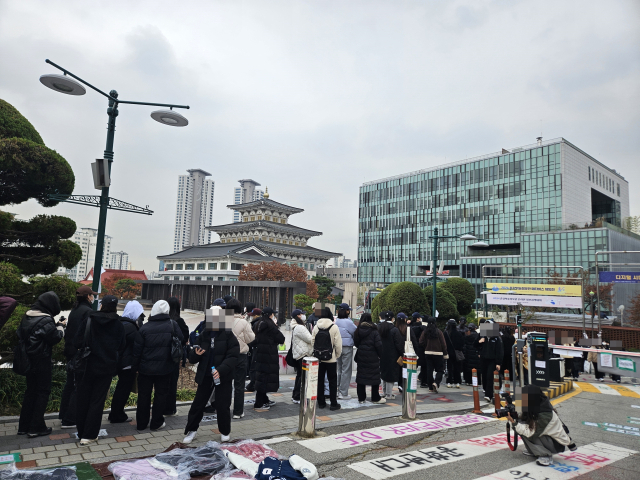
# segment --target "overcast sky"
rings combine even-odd
[[[193,167],[208,170],[215,181],[214,224],[231,223],[233,190],[240,178],[253,178],[268,188],[273,200],[306,209],[290,220],[295,225],[322,231],[325,235],[312,239],[309,245],[357,257],[358,187],[364,182],[535,142],[535,137],[563,137],[626,177],[631,186],[631,213],[640,215],[640,5],[638,1],[273,1],[0,1],[0,97],[15,106],[37,128],[47,145],[68,159],[76,174],[75,194],[95,194],[89,164],[103,155],[106,132],[106,99],[93,91],[79,98],[58,94],[38,83],[40,74],[59,72],[43,62],[48,58],[104,90],[117,89],[121,99],[190,105],[188,128],[170,128],[150,119],[151,107],[122,105],[117,122],[111,196],[155,211],[153,217],[109,211],[106,232],[113,237],[112,250],[128,251],[134,267],[149,272],[158,268],[157,255],[172,253],[177,177]],[[68,204],[46,209],[33,202],[3,207],[25,219],[39,213],[68,215],[81,227],[97,227],[98,209]]]

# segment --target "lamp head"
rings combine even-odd
[[[486,242],[481,240],[472,244],[471,246],[476,247],[487,247],[490,245]]]
[[[158,110],[151,113],[151,118],[162,124],[176,127],[180,127],[187,126],[189,122],[185,117],[178,113],[172,110]]]
[[[477,240],[477,237],[471,234],[467,233],[459,237],[460,240]]]
[[[48,74],[40,76],[40,82],[44,85],[53,90],[65,94],[78,96],[86,94],[86,90],[83,85],[68,76],[55,74]]]

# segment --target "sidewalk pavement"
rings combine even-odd
[[[106,411],[103,417],[102,428],[107,430],[108,436],[87,447],[80,447],[75,438],[75,429],[62,430],[60,421],[56,418],[47,420],[47,425],[53,427],[51,436],[32,439],[17,435],[18,422],[15,417],[0,423],[0,453],[10,453],[19,452],[22,456],[21,468],[40,467],[83,461],[102,462],[156,454],[164,450],[173,443],[182,441],[190,404],[186,401],[178,406],[177,416],[165,417],[166,428],[152,433],[148,428],[140,433],[135,427],[135,407],[127,411],[134,421],[122,424],[109,424]],[[281,376],[280,393],[270,394],[271,399],[277,403],[268,411],[254,411],[252,404],[245,403],[245,417],[239,420],[232,420],[231,438],[236,439],[262,439],[295,433],[298,427],[299,405],[292,403],[290,394],[295,376]],[[372,405],[334,411],[317,409],[317,429],[402,416],[401,395],[396,391],[397,398],[384,405]],[[417,396],[417,413],[453,412],[473,409],[471,386],[459,389],[445,389],[438,394],[432,394],[420,389]],[[202,422],[193,446],[199,446],[210,440],[220,441],[216,420]],[[340,404],[352,406],[357,400],[340,400]],[[355,383],[351,383],[350,395],[356,398]],[[245,402],[253,400],[254,393],[245,393]]]

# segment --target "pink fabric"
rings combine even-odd
[[[171,477],[163,471],[155,468],[145,459],[131,461],[117,462],[109,466],[109,468],[117,480],[163,480],[174,479],[177,477]]]
[[[278,458],[277,453],[273,450],[266,446],[256,442],[238,442],[240,443],[227,445],[220,445],[220,448],[240,455],[257,463],[261,462],[266,458],[270,456]]]

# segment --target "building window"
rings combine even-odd
[[[201,276],[197,276],[196,275],[195,280],[202,280],[202,277]]]
[[[174,276],[173,279],[176,280],[180,280],[180,277],[178,276]]]
[[[218,277],[218,281],[224,281],[224,277]]]
[[[226,263],[220,263],[220,269],[223,270],[227,270],[228,264],[228,263],[224,262]]]
[[[166,266],[165,264],[165,269],[168,270],[173,270],[173,264],[167,264]]]
[[[617,187],[617,196],[620,196],[620,185],[618,182]]]
[[[345,274],[345,278],[350,278],[350,274]]]
[[[183,264],[175,264],[175,270],[183,270]]]
[[[186,276],[185,275],[184,280],[190,280],[191,279],[190,276]]]
[[[205,263],[198,263],[197,266],[197,270],[205,270]]]
[[[231,270],[236,270],[238,271],[242,269],[243,265],[244,264],[235,263],[231,263]]]
[[[208,269],[211,270],[217,270],[217,263],[209,263],[208,265]]]
[[[343,274],[341,272],[339,275],[339,278],[343,278]]]
[[[315,269],[315,265],[313,264],[314,263],[310,264],[310,270],[314,270]]]
[[[209,277],[206,277],[207,281],[213,281],[214,279],[215,278],[211,276],[207,276]]]
[[[185,264],[185,270],[194,270],[195,264]]]
[[[591,181],[591,169],[589,166],[588,169],[589,181]]]

